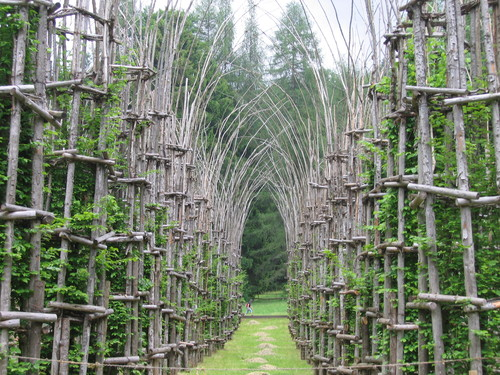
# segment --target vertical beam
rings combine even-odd
[[[404,269],[405,265],[405,256],[403,251],[400,251],[397,256],[397,302],[398,300],[396,322],[399,324],[405,324],[405,273]],[[399,126],[398,142],[397,173],[401,176],[405,174],[406,162],[406,144],[407,140],[406,133],[407,129],[406,122],[406,118],[402,117],[395,121]],[[407,65],[404,54],[399,54],[399,70],[395,78],[397,81],[397,91],[395,101],[396,107],[399,108],[404,105],[402,100],[406,97]],[[404,214],[406,193],[404,188],[398,188],[398,198],[397,213],[398,219],[397,238],[399,242],[405,243],[405,228],[406,224]],[[395,361],[398,363],[404,363],[404,331],[397,331],[396,336],[397,340]],[[399,38],[396,43],[401,52],[406,44],[404,38]],[[396,367],[396,375],[403,375],[403,367]]]
[[[68,374],[69,366],[63,362],[59,363],[58,361],[66,361],[68,355],[70,342],[69,335],[70,320],[59,316],[58,320],[54,327],[54,337],[52,353],[52,360],[51,375],[64,375]],[[74,90],[72,97],[68,125],[68,149],[75,149],[78,136],[78,131],[81,102],[81,90]],[[63,215],[65,219],[70,220],[72,213],[72,208],[74,192],[76,162],[69,159],[67,167]],[[70,244],[67,238],[63,237],[61,240],[61,249],[59,257],[61,265],[57,277],[57,284],[58,290],[62,290],[66,285],[67,264],[69,255]],[[83,17],[79,12],[75,16],[75,31],[72,50],[72,56],[78,56],[82,55],[82,39],[80,35],[83,31]],[[82,58],[73,58],[71,62],[71,74],[74,80],[82,78]],[[63,302],[63,295],[58,291],[56,299],[59,302]],[[66,44],[64,43],[62,47],[64,51],[62,59],[66,59]],[[78,1],[77,6],[82,7],[82,0]],[[66,17],[62,22],[66,23]]]
[[[26,302],[25,311],[32,312],[39,312],[43,308],[45,283],[40,278],[41,251],[42,233],[37,228],[40,223],[39,219],[31,222],[33,230],[30,240],[31,245],[30,264],[29,268],[31,274],[29,284],[29,288],[33,293]],[[38,116],[35,116],[33,126],[32,182],[31,189],[31,206],[35,209],[43,209],[44,167],[44,145],[43,147],[44,120]],[[47,7],[41,4],[38,11],[38,28],[37,32],[38,46],[36,56],[35,94],[41,101],[42,106],[46,105],[45,85],[47,69],[47,50],[48,46],[47,23]],[[42,334],[42,323],[38,322],[28,322],[27,329],[26,341],[22,349],[23,355],[27,357],[36,358],[40,358]],[[28,372],[31,375],[37,375],[39,372],[36,366],[32,366]]]
[[[19,152],[19,145],[21,129],[21,103],[13,96],[10,123],[7,176],[5,202],[9,204],[15,204],[18,172]],[[26,57],[26,46],[28,34],[28,10],[26,5],[19,8],[19,20],[22,24],[14,40],[12,74],[11,85],[19,85],[23,83]],[[0,311],[8,311],[11,309],[11,284],[13,260],[12,259],[12,251],[14,240],[14,222],[9,220],[6,224],[3,263],[3,268],[2,277],[0,285]],[[9,344],[9,332],[6,327],[0,330],[0,375],[7,375]]]
[[[446,0],[447,42],[447,56],[448,88],[466,89],[466,70],[464,50],[464,31],[463,18],[460,12],[460,3],[455,0]],[[464,249],[463,258],[465,285],[465,289],[467,297],[477,297],[477,290],[475,262],[475,250],[473,238],[471,207],[461,205],[460,209],[462,244]],[[455,126],[456,158],[457,162],[458,188],[465,191],[469,191],[469,177],[467,157],[464,117],[462,106],[453,105],[453,122]],[[479,311],[468,313],[469,343],[469,353],[471,360],[471,371],[476,371],[476,375],[482,375],[481,346],[480,338],[476,333],[480,328]]]
[[[487,66],[488,78],[488,87],[490,92],[494,93],[498,92],[500,85],[498,76],[497,67],[493,42],[493,33],[491,29],[491,24],[488,0],[480,0],[480,5],[483,29],[483,35],[485,58]],[[497,191],[500,192],[500,105],[498,101],[493,101],[491,104],[492,117],[491,124],[493,131],[493,142],[495,150],[496,172],[496,177]]]
[[[419,182],[428,185],[433,185],[433,166],[431,142],[431,132],[429,120],[429,111],[426,93],[421,93],[418,99],[418,134],[420,138],[418,148]],[[439,293],[440,289],[439,282],[439,275],[437,267],[432,255],[437,253],[436,236],[436,226],[435,215],[433,207],[434,199],[434,195],[428,194],[425,200],[424,205],[426,236],[428,240],[428,251],[431,255],[427,258],[429,285],[430,293]],[[413,6],[414,39],[415,49],[415,64],[417,85],[424,86],[427,84],[427,77],[425,56],[426,52],[425,29],[425,23],[422,17],[422,4],[418,3]],[[435,371],[436,375],[445,375],[445,366],[442,361],[444,352],[444,345],[442,337],[443,332],[441,307],[439,305],[431,313],[434,344],[434,351]]]

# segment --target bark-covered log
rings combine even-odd
[[[419,184],[410,183],[406,186],[408,190],[412,190],[446,196],[455,198],[472,199],[478,199],[480,195],[478,192],[465,191],[461,190],[434,186]]]
[[[483,298],[471,297],[464,296],[448,295],[439,294],[419,293],[417,297],[420,299],[436,302],[451,303],[468,303],[479,306],[487,305],[487,300]]]
[[[4,311],[0,311],[0,321],[8,320],[13,319],[17,319],[33,321],[42,322],[54,322],[58,319],[56,314],[43,313],[31,312]]]
[[[465,95],[468,93],[467,89],[447,88],[430,87],[426,86],[420,87],[422,86],[406,86],[406,89],[410,91],[423,92],[429,93],[432,94],[440,94],[461,95]]]
[[[85,313],[98,313],[103,314],[107,312],[106,308],[102,306],[88,305],[74,304],[52,301],[48,303],[48,307],[53,308],[65,310],[75,311]]]
[[[12,329],[21,327],[21,320],[19,319],[12,319],[8,320],[0,321],[0,328],[5,329]]]
[[[0,86],[0,94],[11,94],[12,90],[16,88],[22,92],[35,92],[35,84],[21,84],[23,85],[9,86]],[[68,87],[75,85],[80,85],[83,81],[79,79],[77,80],[60,81],[54,82],[47,82],[45,85],[46,89],[51,89],[55,88]]]
[[[57,128],[60,128],[61,125],[54,117],[50,112],[36,103],[26,96],[16,87],[11,90],[11,94],[17,98],[21,103],[31,109],[36,113],[42,118]]]
[[[139,356],[129,356],[127,357],[109,357],[104,359],[104,364],[120,364],[137,363],[141,360]]]
[[[456,203],[457,206],[475,206],[496,205],[500,204],[500,196],[490,196],[488,197],[481,197],[477,199],[469,199],[457,198]]]

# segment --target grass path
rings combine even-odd
[[[184,375],[288,375],[312,375],[311,365],[300,359],[300,354],[290,336],[287,329],[288,320],[284,318],[277,318],[249,319],[243,319],[241,325],[234,335],[232,340],[227,343],[224,349],[220,350],[210,357],[206,357],[203,362],[195,369],[188,373],[180,373]]]
[[[264,315],[266,316],[271,315],[287,315],[287,301],[284,299],[275,299],[271,300],[255,299],[252,304],[253,312],[254,313],[249,315]],[[245,314],[246,310],[244,306],[242,312]]]
[[[252,303],[253,313],[249,315],[262,315],[266,316],[273,315],[287,315],[287,295],[286,291],[282,290],[280,291],[276,291],[268,292],[261,294],[257,296],[252,300]],[[244,313],[247,311],[244,305],[242,311]]]

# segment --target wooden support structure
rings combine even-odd
[[[383,374],[404,374],[404,367],[397,365],[418,358],[418,374],[458,372],[483,373],[489,367],[481,360],[483,343],[480,336],[473,333],[482,330],[479,317],[499,308],[495,298],[478,295],[475,240],[480,237],[473,229],[482,231],[474,222],[498,220],[499,189],[473,188],[469,180],[469,165],[474,158],[467,149],[474,144],[476,128],[488,128],[484,140],[496,159],[496,169],[485,167],[488,181],[499,176],[498,112],[498,53],[491,41],[498,42],[498,4],[486,1],[476,1],[462,5],[453,0],[442,3],[442,13],[432,14],[435,4],[431,1],[411,0],[399,8],[402,13],[396,30],[386,35],[388,70],[383,72],[390,81],[382,93],[378,91],[376,78],[364,86],[372,108],[365,108],[366,102],[351,104],[353,108],[362,108],[367,113],[363,129],[350,122],[333,141],[332,148],[325,152],[325,167],[301,194],[306,197],[300,211],[300,231],[292,234],[296,245],[289,245],[290,314],[290,331],[304,357],[317,364],[316,374],[332,373]],[[441,290],[447,282],[447,269],[442,258],[449,248],[441,248],[438,242],[451,244],[451,237],[463,252],[463,257],[453,257],[463,268],[465,291],[457,290],[455,295],[444,295]],[[468,343],[470,362],[462,364],[441,361],[452,349],[445,346],[443,336],[447,330],[457,331],[446,321],[452,314],[461,325],[461,334]],[[438,43],[444,52],[442,66],[446,66],[447,80],[438,87],[430,85],[429,55],[436,52],[432,43]],[[474,103],[490,107],[492,117],[490,126],[480,119],[471,120],[464,115],[464,108]],[[449,220],[441,214],[444,206],[459,222],[455,233],[445,233],[438,223]],[[465,74],[470,68],[479,82],[482,71],[488,70],[488,86],[473,84]],[[447,133],[446,149],[433,147],[442,131]],[[328,186],[328,199],[323,200],[316,192],[325,180]],[[374,47],[373,63],[374,77],[379,77],[378,52]],[[410,356],[405,346],[409,339],[418,342],[418,348]],[[445,128],[433,121],[437,113],[448,118]],[[465,60],[464,45],[472,51],[473,63]],[[453,166],[457,172],[451,178],[442,172]],[[369,288],[360,290],[354,286],[360,279]],[[455,161],[444,164],[442,157],[445,152]],[[410,36],[412,40],[412,54],[405,54]],[[371,143],[370,150],[361,148],[358,141]],[[472,41],[463,39],[465,29],[470,30]],[[377,45],[376,34],[370,32],[373,46]],[[358,308],[357,313],[349,310],[350,302]],[[371,13],[371,1],[366,1],[367,13]],[[371,176],[361,178],[362,171],[368,170]],[[435,350],[429,354],[429,337]],[[492,243],[482,240],[482,246],[489,248]],[[485,161],[484,150],[476,155]],[[325,241],[329,249],[319,251]],[[427,42],[430,35],[436,38],[436,42]],[[355,359],[350,362],[345,360],[346,354]],[[485,55],[488,67],[482,66]],[[417,160],[407,157],[413,152]],[[449,108],[439,112],[443,104]],[[414,289],[406,288],[409,281]]]
[[[417,362],[418,374],[485,373],[492,360],[483,357],[493,333],[489,320],[500,306],[479,275],[498,246],[497,236],[500,177],[500,119],[498,66],[500,38],[500,9],[496,1],[480,0],[463,3],[456,0],[439,1],[439,14],[430,0],[412,0],[401,6],[395,29],[386,34],[387,53],[382,64],[371,1],[365,1],[369,39],[373,49],[372,74],[352,74],[355,90],[346,95],[346,124],[339,124],[334,110],[325,104],[317,124],[318,139],[308,139],[307,161],[289,182],[283,177],[286,167],[264,156],[276,140],[262,145],[261,155],[253,155],[247,163],[258,165],[263,159],[276,175],[267,172],[253,180],[223,164],[230,156],[218,142],[212,150],[203,150],[204,112],[215,84],[214,77],[198,76],[209,88],[197,87],[195,82],[184,82],[176,66],[183,41],[181,28],[189,18],[184,12],[166,12],[162,23],[131,7],[120,7],[120,1],[67,0],[61,9],[45,0],[0,2],[11,7],[19,23],[11,37],[14,59],[9,82],[1,83],[0,94],[9,104],[6,166],[0,220],[4,228],[0,290],[0,375],[8,375],[11,349],[21,350],[21,357],[38,358],[52,349],[51,375],[105,373],[105,365],[124,365],[124,375],[137,368],[151,375],[176,374],[175,368],[192,367],[229,341],[241,320],[241,236],[252,199],[268,183],[287,228],[290,331],[304,359],[315,362],[317,374],[402,375],[404,362]],[[466,338],[470,361],[457,364],[445,361],[456,348],[445,345],[446,338],[452,336]],[[141,35],[129,35],[141,17],[149,17]],[[470,179],[471,168],[480,168],[487,184]],[[453,275],[455,284],[448,283],[448,263],[462,267]],[[72,354],[79,350],[81,363],[69,365]],[[435,80],[434,71],[447,71],[447,77]],[[29,139],[30,155],[21,145]],[[23,274],[13,271],[23,262]],[[18,284],[32,293],[15,290]],[[446,232],[450,221],[457,227]],[[37,365],[28,373],[38,375]],[[39,44],[33,49],[34,33]]]

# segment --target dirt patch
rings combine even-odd
[[[257,325],[261,324],[259,321],[255,320],[250,320],[246,323],[249,325]]]
[[[269,373],[265,372],[256,371],[256,372],[247,373],[247,375],[270,375]]]
[[[267,327],[263,327],[262,330],[273,330],[279,328],[276,326],[265,326]]]
[[[267,343],[261,343],[263,344],[259,344],[258,347],[260,349],[272,349],[277,348],[277,346],[273,344]]]
[[[259,368],[263,370],[272,370],[277,369],[277,367],[273,365],[267,364],[260,366]]]
[[[272,349],[267,348],[260,350],[257,354],[257,355],[262,356],[266,356],[275,355],[275,354]]]
[[[261,357],[256,357],[252,358],[249,358],[245,360],[246,362],[255,363],[267,363],[267,360]]]
[[[260,332],[256,332],[252,335],[262,337],[269,336],[269,333],[265,332],[262,332],[258,331]]]
[[[272,337],[268,336],[262,336],[260,337],[259,337],[258,341],[270,342],[271,341],[276,341],[276,339]]]

